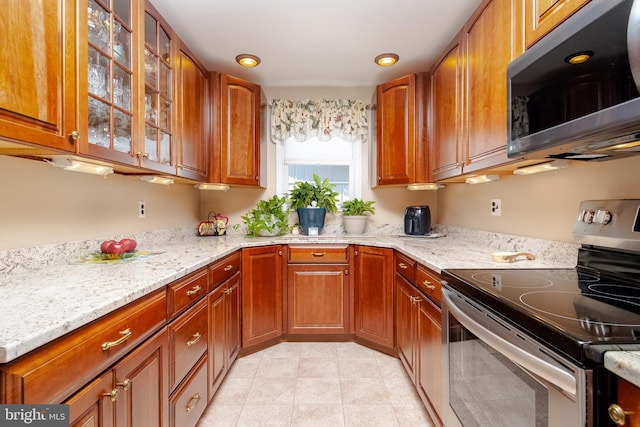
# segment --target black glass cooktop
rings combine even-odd
[[[640,287],[628,281],[613,280],[589,269],[576,268],[572,269],[461,269],[443,270],[442,277],[449,286],[488,307],[532,336],[581,363],[585,362],[585,348],[598,344],[640,344]]]

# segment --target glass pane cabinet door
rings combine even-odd
[[[168,166],[173,165],[172,154],[172,130],[171,126],[172,108],[172,75],[171,52],[171,38],[160,22],[147,11],[144,18],[145,29],[144,71],[145,75],[145,141],[144,146],[146,159]]]
[[[88,94],[88,133],[87,137],[90,152],[93,145],[132,155],[132,137],[134,78],[132,67],[132,45],[133,33],[131,0],[88,0],[87,20],[88,40],[87,86]]]

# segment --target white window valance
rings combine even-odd
[[[363,142],[367,141],[368,131],[367,110],[368,104],[359,100],[304,100],[298,101],[274,99],[270,102],[271,116],[271,137],[274,142],[282,142],[292,136],[299,141],[305,141],[313,137],[317,137],[322,141],[326,141],[335,136],[350,141],[359,140]]]

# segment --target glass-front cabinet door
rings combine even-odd
[[[80,72],[86,72],[86,91],[82,90],[84,79],[80,78],[81,94],[86,93],[86,104],[81,100],[80,114],[81,130],[84,126],[82,114],[85,104],[87,120],[84,141],[80,143],[80,153],[125,164],[138,165],[136,153],[135,98],[138,77],[135,72],[137,35],[135,30],[136,16],[139,12],[135,0],[87,0],[87,7],[80,10],[81,17],[86,9],[86,19],[80,19],[80,26],[86,25],[86,33],[80,28],[80,34],[87,34],[86,43],[78,46],[80,53]]]
[[[158,14],[148,5],[144,15],[144,116],[144,134],[143,165],[147,167],[166,172],[175,174],[173,131],[173,74],[172,34],[165,22],[160,19]]]

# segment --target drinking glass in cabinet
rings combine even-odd
[[[147,125],[145,128],[145,152],[148,156],[149,160],[158,161],[157,152],[157,138],[158,132],[156,128]]]
[[[106,11],[103,7],[99,5],[93,0],[88,0],[88,34],[90,42],[92,43],[101,49],[108,51],[110,46],[110,35],[109,31],[110,19],[110,13]]]
[[[106,73],[105,67],[97,63],[90,63],[88,66],[88,90],[92,93],[100,97],[105,97],[106,93]]]
[[[161,99],[159,107],[159,118],[160,120],[158,124],[160,128],[170,130],[170,103],[166,100]]]
[[[114,133],[113,148],[118,151],[127,153],[131,153],[131,117],[127,114],[117,110],[114,110]]]
[[[113,50],[114,54],[114,59],[119,63],[127,67],[131,66],[130,65],[130,45],[131,35],[127,29],[123,27],[121,23],[115,20],[114,29],[114,46]]]
[[[160,162],[164,164],[171,165],[170,152],[170,135],[164,132],[160,132],[161,139],[160,140],[160,151],[161,149],[160,158]]]
[[[151,87],[156,88],[157,86],[157,58],[152,52],[145,48],[144,58],[145,78],[145,83]]]
[[[122,101],[123,93],[123,80],[121,77],[117,77],[113,79],[113,89],[114,101],[116,105],[123,107],[123,99]]]

